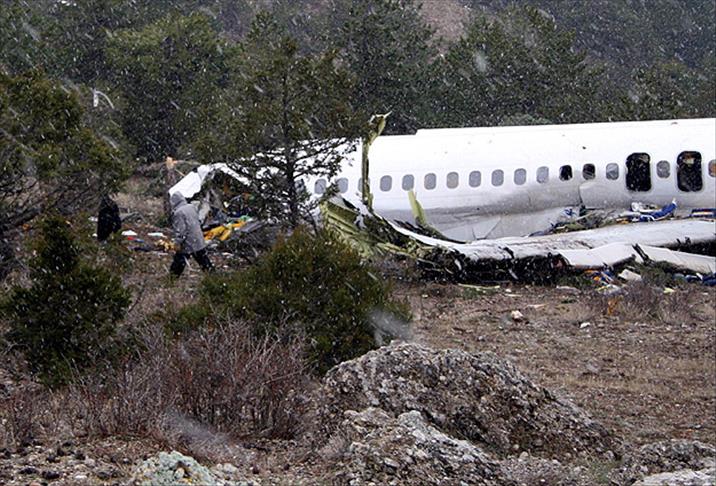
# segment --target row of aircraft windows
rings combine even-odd
[[[701,170],[701,155],[697,152],[682,152],[677,159],[677,184],[680,190],[687,192],[701,191],[703,185]],[[634,191],[647,191],[651,189],[650,156],[645,153],[634,153],[626,159],[626,184],[628,189]],[[665,159],[656,164],[656,176],[663,179],[671,176],[671,164]],[[607,180],[619,180],[620,166],[614,162],[606,165],[605,176]],[[491,172],[490,181],[493,186],[498,187],[504,185],[505,175],[503,170],[497,169]],[[581,174],[584,180],[596,179],[596,168],[594,164],[589,163],[582,166]],[[473,170],[468,176],[468,185],[474,189],[482,184],[482,172]],[[449,172],[446,177],[446,188],[453,189],[458,188],[460,177],[458,172]],[[542,185],[549,181],[549,167],[543,166],[536,170],[536,181]],[[424,176],[423,185],[426,190],[434,190],[437,185],[437,177],[435,173],[429,173]],[[571,164],[559,167],[559,180],[568,181],[573,178],[573,170]],[[514,171],[513,180],[515,185],[524,185],[527,180],[527,171],[521,168]],[[411,174],[407,174],[402,177],[401,188],[407,191],[415,188],[415,177]],[[392,191],[393,181],[390,175],[380,177],[379,188],[382,192]],[[323,194],[326,190],[326,179],[317,179],[313,190],[317,194]],[[348,189],[348,179],[340,178],[336,180],[338,192],[345,193]],[[711,160],[708,165],[709,177],[716,177],[716,160]],[[362,186],[360,180],[358,186]]]

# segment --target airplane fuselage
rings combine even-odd
[[[663,206],[675,199],[680,209],[716,207],[716,119],[694,119],[638,122],[420,130],[415,135],[379,137],[369,149],[369,171],[374,211],[390,219],[411,221],[413,217],[407,191],[413,190],[426,213],[429,223],[450,237],[463,240],[523,235],[546,228],[568,207],[605,208],[628,208],[633,201]],[[343,197],[351,201],[360,201],[360,147],[347,157],[340,172],[331,182],[316,177],[306,181],[309,192],[319,197],[328,183],[335,182]]]

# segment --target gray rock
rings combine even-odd
[[[131,486],[172,486],[187,485],[220,486],[224,484],[223,480],[218,479],[205,467],[189,456],[185,456],[178,452],[174,451],[170,453],[160,452],[157,456],[150,458],[139,465],[136,469],[130,481]]]
[[[646,477],[634,484],[634,486],[713,486],[716,482],[716,469],[712,467],[698,471],[690,470],[685,470],[668,473],[662,473]]]
[[[360,412],[347,411],[343,421],[329,442],[334,446],[341,443],[339,450],[333,450],[330,455],[335,460],[329,469],[337,471],[330,480],[331,484],[343,485],[394,484],[457,485],[466,484],[487,486],[502,484],[495,481],[500,466],[470,442],[453,438],[440,431],[426,422],[419,412],[412,411],[401,414],[396,418],[379,409],[368,408]]]
[[[612,478],[619,484],[631,484],[643,478],[664,473],[671,473],[683,470],[699,471],[713,467],[716,456],[716,447],[694,440],[668,440],[644,445],[635,451],[625,454],[624,463]]]
[[[317,424],[315,429],[308,431],[315,441],[322,442],[340,425],[347,410],[361,410],[371,407],[380,408],[394,418],[416,409],[429,424],[449,435],[467,439],[487,451],[503,456],[529,451],[532,455],[561,458],[576,453],[599,455],[609,450],[619,450],[619,444],[605,429],[572,403],[554,396],[550,391],[532,382],[508,362],[490,353],[469,353],[458,350],[436,350],[416,344],[399,344],[378,349],[356,359],[340,364],[329,371],[313,398],[315,415],[307,423]]]
[[[531,456],[524,451],[518,458],[511,458],[501,461],[500,468],[501,484],[530,485],[569,486],[593,486],[594,482],[591,478],[587,477],[583,468],[565,465],[556,460],[548,460]]]

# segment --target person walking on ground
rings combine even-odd
[[[108,195],[104,194],[101,198],[99,207],[97,227],[97,237],[98,241],[103,242],[107,240],[112,234],[120,231],[122,226],[119,208],[115,201]]]
[[[187,202],[181,193],[176,192],[169,197],[172,209],[172,223],[174,231],[174,241],[177,249],[169,271],[178,278],[185,270],[187,258],[192,257],[196,260],[204,271],[210,271],[214,268],[207,254],[206,245],[199,221],[198,213],[195,207]]]

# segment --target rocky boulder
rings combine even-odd
[[[235,483],[227,482],[211,473],[209,469],[199,463],[191,457],[172,450],[172,453],[161,452],[156,456],[149,458],[136,467],[129,484],[133,486],[172,486],[191,485],[214,486],[228,486]]]
[[[625,454],[624,462],[615,475],[615,481],[621,484],[631,484],[639,480],[652,482],[643,484],[662,484],[654,481],[663,481],[663,473],[674,473],[679,472],[678,476],[688,475],[689,470],[693,477],[703,476],[715,467],[716,461],[716,447],[695,440],[667,440],[645,445],[635,451]],[[664,484],[683,484],[672,478],[674,482]]]
[[[716,482],[716,470],[712,467],[700,471],[686,470],[670,473],[662,473],[649,476],[633,484],[633,486],[713,486]]]
[[[334,433],[320,452],[330,470],[336,471],[325,481],[332,484],[358,486],[372,484],[401,485],[413,484],[432,485],[451,485],[514,486],[548,484],[552,486],[590,486],[595,483],[586,474],[585,468],[566,465],[554,459],[550,460],[531,456],[527,452],[501,460],[493,458],[471,442],[451,437],[426,422],[419,412],[413,411],[401,414],[396,418],[379,409],[369,408],[360,412],[350,411],[345,412],[345,419]]]
[[[355,486],[373,484],[475,485],[482,486],[495,485],[499,466],[471,443],[450,437],[426,422],[418,411],[402,413],[396,418],[379,409],[369,408],[360,412],[346,411],[344,420],[321,452],[324,457],[334,464],[331,468],[338,471],[331,479],[331,484],[342,484]]]
[[[348,410],[360,411],[370,407],[379,408],[394,418],[413,411],[418,411],[428,424],[446,434],[468,440],[487,451],[503,456],[527,451],[532,455],[563,458],[573,454],[600,455],[619,446],[605,429],[572,403],[555,396],[548,390],[535,384],[508,362],[490,353],[470,353],[459,350],[436,350],[421,345],[404,343],[381,348],[358,358],[341,364],[329,371],[313,399],[316,416],[306,422],[316,424],[319,429],[312,431],[315,441],[327,437],[340,426]]]

